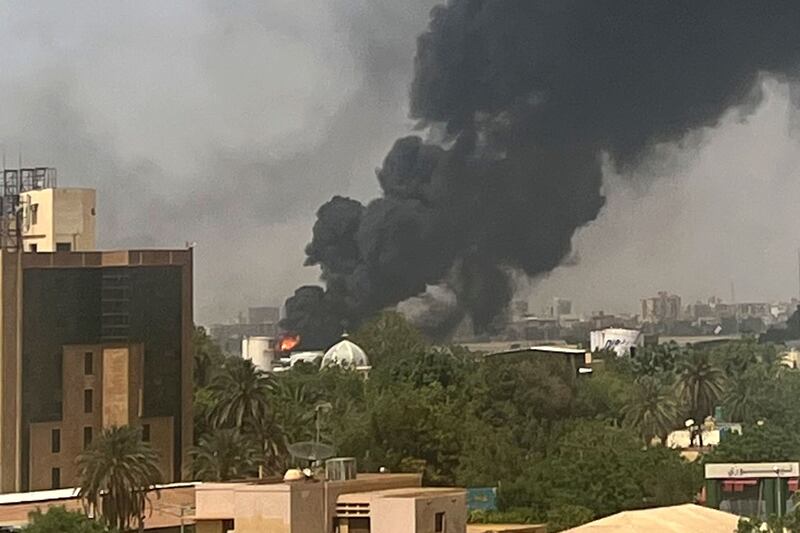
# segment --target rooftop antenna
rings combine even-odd
[[[730,285],[730,291],[731,303],[736,303],[735,288],[734,282],[735,281],[731,280]]]
[[[797,252],[798,254],[798,277],[799,285],[798,287],[799,291],[798,295],[800,296],[800,249],[799,247]]]
[[[327,402],[320,402],[314,407],[315,415],[315,439],[312,441],[303,441],[289,444],[287,448],[292,457],[305,460],[313,466],[318,466],[325,460],[335,455],[335,448],[328,444],[321,443],[321,413],[332,410],[332,405]]]

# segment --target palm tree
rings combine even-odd
[[[275,402],[274,410],[276,419],[283,429],[289,442],[295,442],[314,439],[314,414],[312,397],[308,394],[305,384],[295,382],[281,378],[277,382],[274,398]]]
[[[259,463],[270,471],[275,471],[282,467],[283,463],[282,457],[286,456],[286,445],[284,433],[276,418],[276,412],[271,407],[271,401],[274,397],[275,383],[271,376],[254,367],[251,361],[242,359],[228,359],[222,372],[215,377],[210,386],[210,393],[212,402],[211,415],[212,423],[215,429],[230,427],[239,428],[260,450],[262,459]]]
[[[650,376],[644,376],[635,383],[633,392],[627,403],[622,409],[625,424],[635,428],[638,430],[646,445],[650,445],[654,438],[658,438],[664,441],[679,420],[679,413],[676,400],[672,389],[664,385],[655,378]]]
[[[723,371],[711,363],[708,352],[697,350],[689,350],[676,366],[678,391],[686,406],[690,415],[698,424],[702,424],[703,420],[712,413],[716,404],[720,399],[725,378]]]
[[[258,451],[250,440],[236,428],[214,430],[211,434],[201,439],[198,446],[194,447],[190,452],[195,478],[204,481],[225,481],[233,479],[239,479],[253,475],[258,455]]]
[[[145,510],[149,503],[149,493],[162,479],[158,464],[158,454],[147,443],[142,441],[140,429],[128,426],[106,428],[89,448],[78,456],[77,461],[79,481],[79,496],[92,508],[98,510],[103,520],[107,525],[120,531],[128,530],[135,521],[142,530]]]
[[[273,412],[263,414],[260,418],[252,420],[247,427],[248,433],[258,448],[261,456],[259,464],[267,474],[281,473],[287,466],[288,455],[287,442],[284,430],[276,419]]]
[[[217,427],[242,427],[247,424],[265,417],[270,411],[269,399],[274,387],[274,383],[272,377],[255,367],[250,360],[238,358],[230,358],[225,364],[222,372],[215,377],[210,386],[210,393],[213,406],[211,412],[212,423]]]

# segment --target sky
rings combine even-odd
[[[407,107],[416,36],[424,29],[434,0],[350,0],[189,1],[145,2],[7,2],[0,4],[0,30],[9,43],[0,57],[0,139],[8,160],[16,162],[20,150],[24,164],[58,167],[60,185],[97,187],[99,244],[102,248],[177,247],[195,241],[195,315],[199,324],[231,320],[249,305],[279,305],[300,284],[316,281],[318,271],[301,266],[317,207],[336,193],[367,201],[379,191],[374,171],[396,138],[413,130]],[[680,294],[686,302],[716,294],[728,299],[732,280],[738,301],[790,298],[798,292],[797,254],[800,157],[791,88],[774,80],[763,80],[765,99],[752,115],[729,114],[714,130],[696,132],[678,144],[660,147],[659,156],[628,175],[605,174],[606,207],[599,218],[576,234],[574,258],[543,279],[518,281],[519,298],[529,298],[535,310],[554,296],[573,298],[579,310],[636,311],[640,298],[664,289]]]

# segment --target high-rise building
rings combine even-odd
[[[680,296],[674,295],[662,291],[655,297],[642,299],[642,320],[649,322],[675,321],[681,317],[682,311],[681,300]]]
[[[46,489],[75,484],[75,458],[104,427],[126,425],[139,427],[160,455],[165,482],[180,479],[188,448],[192,443],[192,250],[147,250],[143,251],[24,253],[0,250],[0,470],[0,488],[2,492]]]

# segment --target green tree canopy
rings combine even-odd
[[[761,425],[747,425],[740,434],[735,433],[727,435],[713,451],[704,458],[706,463],[796,461],[800,459],[800,437],[795,428],[788,428],[768,422]]]
[[[250,477],[254,477],[257,472],[256,466],[260,456],[260,452],[253,442],[244,435],[236,428],[219,428],[199,440],[199,445],[190,450],[194,475],[196,479],[203,481],[225,481]]]
[[[75,511],[68,511],[62,506],[53,506],[42,512],[39,508],[29,514],[29,523],[21,529],[23,533],[111,533],[110,529],[102,523],[90,519],[83,513]]]

